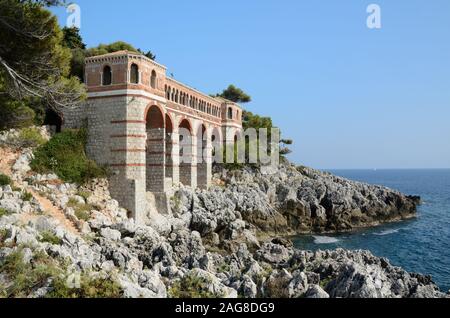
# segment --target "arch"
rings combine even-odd
[[[112,71],[110,66],[109,65],[105,65],[107,66],[104,66],[102,76],[102,85],[104,86],[108,86],[112,84]]]
[[[139,84],[139,68],[137,64],[133,63],[130,68],[130,83],[135,84]]]
[[[53,110],[51,109],[47,109],[45,113],[45,116],[44,120],[43,125],[48,126],[57,133],[61,132],[63,121],[63,120],[62,116]]]
[[[163,117],[164,111],[157,105],[151,105],[147,107],[145,115],[146,127],[151,129],[160,128],[164,128],[165,124],[164,123],[164,115]]]
[[[233,110],[230,106],[228,109],[228,113],[227,118],[229,119],[233,119]]]
[[[212,157],[212,162],[215,163],[223,163],[223,143],[222,132],[221,128],[216,126],[212,128],[211,135],[211,143],[212,147],[211,151]]]
[[[150,80],[150,84],[151,88],[155,89],[156,87],[157,75],[155,70],[152,70]]]
[[[165,140],[165,118],[164,111],[157,105],[150,105],[146,111],[145,117],[146,121],[146,131],[147,135],[145,155],[146,161],[146,183],[147,191],[156,192],[165,192],[165,147],[166,149]]]
[[[180,161],[179,165],[180,177],[180,182],[185,185],[195,188],[197,184],[197,179],[195,176],[195,170],[196,168],[193,164],[193,157],[195,149],[193,149],[192,127],[193,127],[189,119],[185,117],[179,124],[179,151]]]
[[[187,118],[186,118],[182,120],[179,125],[179,128],[183,128],[187,129],[190,133],[192,136],[192,125],[189,119]]]

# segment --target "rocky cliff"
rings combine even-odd
[[[283,166],[276,174],[264,175],[256,171],[222,172],[216,175],[216,186],[208,191],[192,191],[182,188],[170,199],[171,211],[164,215],[149,211],[149,224],[137,225],[127,218],[127,214],[109,194],[106,180],[95,180],[84,186],[64,183],[54,175],[40,175],[30,171],[29,162],[32,155],[30,149],[14,149],[3,143],[0,171],[13,179],[13,184],[0,187],[0,297],[239,297],[298,297],[317,298],[340,297],[446,297],[427,276],[409,273],[366,251],[348,251],[344,250],[311,252],[295,249],[289,240],[282,238],[260,238],[261,232],[282,234],[341,229],[345,230],[378,222],[403,218],[414,214],[416,200],[387,189],[359,184],[308,169],[297,169],[291,166]]]
[[[264,174],[257,169],[248,168],[236,171],[217,169],[215,176],[217,186],[207,191],[198,191],[193,195],[180,191],[174,196],[182,201],[181,213],[193,213],[192,227],[203,234],[220,231],[223,224],[227,224],[237,215],[262,233],[281,235],[299,234],[303,233],[338,232],[350,231],[356,228],[372,226],[387,222],[397,221],[415,216],[417,205],[421,202],[419,197],[407,196],[387,188],[352,181],[306,167],[296,167],[287,163],[280,166],[277,170]],[[177,211],[176,205],[173,211]]]

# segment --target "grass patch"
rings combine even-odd
[[[78,195],[82,197],[86,202],[87,200],[91,195],[92,194],[88,191],[80,190],[79,192],[78,190]]]
[[[70,198],[68,203],[67,206],[73,208],[74,210],[75,216],[80,220],[88,221],[90,217],[90,211],[94,209],[94,207],[88,204],[84,204],[80,203],[74,199]]]
[[[59,277],[55,279],[52,285],[53,289],[50,293],[45,296],[48,298],[115,298],[120,298],[122,295],[122,290],[118,283],[110,277],[104,278],[92,278],[85,274],[80,275],[80,282],[79,287],[72,288],[68,287],[66,279]]]
[[[110,277],[104,279],[96,278],[92,278],[86,273],[80,274],[78,286],[70,287],[68,277],[65,273],[66,266],[57,262],[44,253],[35,253],[32,262],[28,263],[24,263],[22,249],[19,249],[5,258],[4,263],[0,266],[0,270],[12,283],[0,289],[0,297],[11,298],[25,298],[29,296],[38,289],[49,285],[49,280],[51,280],[50,286],[51,290],[46,296],[48,298],[116,298],[121,296],[122,291],[119,285]]]
[[[16,186],[13,186],[11,187],[13,192],[20,192],[23,190],[21,188]]]
[[[333,278],[332,277],[329,277],[322,279],[319,284],[320,287],[325,290],[328,285],[332,280],[333,282]]]
[[[12,181],[10,177],[4,174],[0,174],[0,186],[2,186],[11,185]]]
[[[52,233],[48,231],[45,231],[41,233],[41,237],[40,241],[43,242],[49,243],[55,245],[60,245],[62,244],[62,240],[58,237]]]
[[[7,256],[0,268],[0,272],[7,276],[12,283],[4,289],[2,296],[9,298],[25,298],[31,294],[35,290],[46,285],[49,278],[57,276],[61,274],[61,269],[47,256],[41,253],[34,254],[33,262],[29,263],[24,263],[22,249],[19,249]]]
[[[209,283],[205,278],[186,275],[179,281],[175,282],[169,290],[169,296],[172,298],[186,298],[190,299],[195,298],[213,298],[220,297],[209,292],[206,288]]]
[[[7,237],[8,233],[9,232],[5,229],[0,229],[0,248],[3,247],[4,244],[3,244]]]
[[[26,191],[22,193],[22,200],[25,201],[29,202],[30,201],[33,199],[33,195],[29,192]]]
[[[34,127],[28,127],[30,128],[25,128],[20,131],[19,133],[19,137],[18,137],[21,144],[25,147],[35,147],[40,146],[46,143],[46,139],[43,137],[38,129]]]
[[[87,133],[85,128],[78,130],[67,130],[52,137],[52,139],[34,151],[34,158],[31,163],[31,168],[38,173],[48,173],[53,172],[57,174],[59,178],[67,182],[83,184],[94,178],[105,177],[107,174],[105,169],[99,166],[93,161],[88,158],[85,152],[85,148],[87,139]]]
[[[0,218],[4,216],[6,216],[12,214],[11,211],[7,210],[3,208],[0,208]]]

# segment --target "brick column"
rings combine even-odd
[[[202,138],[199,137],[197,140],[199,144],[198,147],[198,158],[197,167],[198,183],[198,187],[204,189],[209,187],[211,182],[212,176],[212,150],[211,135],[208,129]]]
[[[108,148],[102,151],[108,152],[108,161],[111,170],[110,183],[109,189],[112,197],[116,199],[121,205],[130,212],[129,216],[135,219],[136,223],[144,223],[146,218],[145,181],[146,168],[145,153],[145,144],[146,138],[145,127],[145,123],[140,116],[140,110],[145,100],[135,99],[133,103],[129,103],[132,99],[128,97],[126,98],[115,98],[115,107],[109,107],[108,109],[111,113],[111,118],[108,124],[109,139]],[[96,132],[90,130],[90,134]]]
[[[165,137],[165,128],[156,128],[154,129],[148,129],[147,132],[146,163],[146,185],[147,191],[158,193],[159,192],[165,192],[166,188],[165,183],[165,165],[166,155],[165,150],[166,146]]]
[[[195,136],[183,136],[183,139],[180,144],[180,148],[183,152],[181,155],[179,168],[180,170],[180,181],[183,185],[193,187],[191,188],[196,188],[197,184],[197,175],[196,158],[195,154],[197,142]]]
[[[177,125],[176,127],[173,127],[173,130],[171,138],[171,147],[170,152],[171,156],[171,166],[167,165],[168,168],[170,168],[171,172],[172,181],[173,185],[177,186],[180,182],[180,158],[179,131]],[[169,153],[169,150],[166,150],[166,153]]]

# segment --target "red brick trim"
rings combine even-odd
[[[163,167],[166,165],[162,164],[147,164],[148,167]]]

